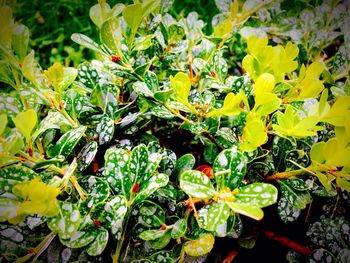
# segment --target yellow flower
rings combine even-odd
[[[28,215],[33,214],[39,214],[44,216],[51,217],[57,214],[59,210],[56,198],[60,192],[59,188],[53,186],[49,186],[42,182],[40,178],[36,176],[33,180],[24,182],[16,185],[13,187],[12,192],[18,197],[24,200],[18,207],[16,211],[16,217],[9,219],[9,223],[18,223]]]

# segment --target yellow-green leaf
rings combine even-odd
[[[5,114],[1,114],[0,117],[0,136],[2,135],[7,125],[7,115]]]
[[[138,4],[132,4],[125,7],[123,11],[123,16],[125,21],[132,30],[132,31],[136,31],[140,24],[143,18],[143,13],[142,4]]]
[[[184,246],[184,250],[187,255],[196,257],[204,255],[208,253],[212,250],[215,240],[214,236],[211,234],[203,234],[199,239],[186,242]]]
[[[256,206],[250,204],[248,205],[244,204],[240,204],[233,202],[226,202],[226,203],[234,212],[247,216],[256,220],[260,220],[262,219],[264,215],[263,210]]]
[[[25,137],[27,142],[30,140],[32,132],[37,123],[37,115],[36,111],[32,109],[28,109],[20,113],[15,117],[14,116],[13,121],[16,127],[21,134]]]
[[[174,76],[170,76],[170,82],[176,97],[179,101],[186,105],[188,105],[188,97],[191,87],[191,83],[190,79],[185,73],[181,72],[179,72],[173,77]]]
[[[348,192],[350,192],[350,182],[343,178],[339,177],[337,177],[336,180],[337,186],[338,186],[344,190]]]

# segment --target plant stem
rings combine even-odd
[[[17,259],[16,259],[15,263],[20,263],[28,261],[31,257],[35,256],[32,261],[33,262],[35,262],[40,255],[45,251],[55,237],[56,236],[56,232],[52,232],[44,238],[40,244],[35,247],[36,248],[31,249],[30,253],[29,253],[26,255]]]
[[[113,263],[117,263],[120,262],[119,257],[120,257],[120,253],[125,239],[125,236],[127,228],[130,215],[130,209],[128,209],[127,213],[126,213],[124,221],[123,226],[122,234],[121,235],[120,240],[118,240],[116,249],[114,254],[112,258],[113,259]]]
[[[60,112],[68,121],[72,126],[74,128],[78,128],[79,126],[70,116],[63,107],[62,109],[58,109]]]
[[[236,250],[232,250],[224,259],[222,262],[223,263],[230,263],[235,259],[238,254],[238,251]]]
[[[192,124],[193,122],[182,115],[177,111],[173,109],[167,104],[165,102],[164,106],[177,117],[181,119],[187,123]]]

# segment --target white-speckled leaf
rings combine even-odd
[[[88,167],[95,157],[97,152],[98,148],[97,142],[93,141],[87,143],[81,150],[77,156],[77,166],[79,171],[81,172],[85,170]]]
[[[9,167],[2,168],[0,171],[0,191],[2,192],[6,192],[11,193],[12,191],[13,186],[19,183],[20,183],[31,180],[36,177],[39,176],[34,171],[26,167],[22,166],[7,166]]]
[[[65,202],[58,202],[60,211],[59,212],[55,217],[49,218],[48,217],[47,224],[51,231],[57,231],[59,237],[63,239],[67,239],[73,236],[78,229],[80,225],[80,213],[77,206],[71,203]]]
[[[153,97],[153,93],[146,84],[146,83],[138,81],[132,85],[134,91],[139,95],[146,97]]]
[[[66,246],[70,248],[80,248],[85,246],[92,242],[97,236],[98,234],[98,228],[92,223],[88,223],[90,224],[86,224],[83,228],[76,231],[74,235],[68,239],[60,239],[61,243]]]
[[[98,124],[96,128],[96,131],[98,135],[98,141],[100,145],[102,145],[108,143],[112,140],[114,133],[114,120],[110,118],[107,116],[103,116]]]
[[[277,206],[278,213],[282,221],[287,222],[292,222],[298,219],[299,215],[300,217],[301,210],[294,207],[288,202],[285,196],[281,196],[281,197],[278,202],[278,208]]]
[[[101,202],[101,203],[96,204],[91,211],[90,214],[92,220],[97,221],[104,227],[108,229],[109,228],[111,227],[113,223],[118,217],[114,208],[114,206],[110,205],[111,204],[105,202]]]
[[[97,256],[101,254],[105,248],[108,242],[109,234],[108,230],[107,230],[103,227],[101,228],[99,228],[98,233],[94,241],[91,243],[89,245],[86,249],[85,251],[91,256]]]
[[[292,188],[290,184],[289,180],[279,180],[280,188],[281,192],[281,196],[284,196],[289,203],[294,207],[298,209],[304,209],[312,200],[311,196],[308,191],[298,191]]]
[[[63,125],[70,125],[66,118],[60,113],[58,111],[54,111],[52,110],[50,111],[49,111],[46,117],[39,123],[38,127],[35,131],[32,136],[33,141],[35,141],[37,137],[46,131],[46,130],[51,129],[53,128],[58,129]]]
[[[217,232],[219,227],[226,222],[230,214],[230,208],[223,202],[219,202],[213,204],[207,205],[202,208],[198,211],[198,220],[200,227],[205,229],[206,230],[210,231]]]
[[[145,181],[149,180],[149,179],[157,169],[161,161],[162,157],[163,156],[159,153],[151,153],[149,152],[148,162],[147,167],[145,173],[143,177],[143,181]]]
[[[0,222],[4,222],[11,218],[15,217],[17,213],[16,212],[16,211],[19,207],[21,203],[19,201],[12,199],[0,197]]]
[[[189,170],[182,173],[180,179],[180,188],[187,194],[193,197],[199,198],[206,199],[213,197],[216,192],[211,182],[207,176],[203,173],[199,171],[193,170]]]
[[[158,189],[167,185],[167,184],[169,180],[169,176],[163,173],[153,175],[148,181],[140,183],[140,188],[133,201],[133,204],[136,205],[140,203],[153,193]]]
[[[143,179],[144,181],[144,176],[147,169],[148,163],[148,152],[147,147],[143,144],[141,144],[137,146],[132,150],[130,159],[129,163],[130,177],[131,181],[133,184],[138,183],[142,183]]]
[[[144,80],[148,88],[153,92],[157,91],[159,86],[157,76],[156,74],[150,71],[146,71],[144,76]]]
[[[116,212],[116,216],[113,222],[112,221],[111,231],[112,235],[118,240],[121,238],[122,228],[124,217],[127,211],[127,201],[125,197],[121,195],[118,195],[108,202],[114,208]]]
[[[193,155],[189,153],[190,154],[186,154],[180,157],[176,162],[174,174],[177,176],[179,176],[185,171],[193,169],[193,168],[195,164],[195,159]]]
[[[50,149],[49,154],[52,157],[58,156],[63,155],[61,156],[67,157],[73,150],[85,132],[87,127],[83,126],[78,127],[78,128],[70,130],[63,135],[60,138],[52,149]]]
[[[246,163],[244,155],[234,146],[232,149],[228,149],[221,152],[216,158],[213,165],[213,170],[218,189],[222,189],[228,187],[232,190],[240,186],[244,177],[246,173]]]
[[[88,194],[88,196],[85,200],[80,203],[79,207],[81,214],[85,214],[90,211],[93,206],[99,203],[104,201],[108,198],[110,193],[110,189],[108,183],[102,179],[98,177],[92,176],[84,178],[84,179],[81,183],[81,185]]]
[[[177,239],[185,235],[187,228],[187,224],[186,220],[181,218],[182,219],[177,220],[173,226],[172,230],[171,231],[171,236],[173,239]]]
[[[69,115],[73,118],[79,118],[83,113],[88,112],[94,112],[93,105],[91,104],[88,96],[82,92],[75,88],[76,89],[70,89],[64,92],[63,100],[64,102],[65,108]]]
[[[153,115],[159,118],[167,119],[171,119],[175,117],[174,116],[167,108],[162,105],[158,105],[154,107],[153,106],[151,111],[152,115]]]
[[[140,233],[139,237],[143,240],[152,240],[160,238],[168,231],[166,230],[156,229],[158,230],[147,230]]]
[[[128,199],[130,192],[131,186],[131,182],[129,172],[129,161],[130,157],[127,151],[118,148],[116,149],[111,149],[106,151],[105,158],[105,168],[104,173],[107,181],[114,191],[118,194],[125,195]]]
[[[248,205],[250,204],[261,208],[264,207],[274,204],[277,200],[278,192],[277,188],[271,184],[261,183],[255,183],[247,185],[241,188],[239,188],[239,193],[235,196],[236,198],[236,202],[240,204]]]
[[[162,226],[165,222],[165,213],[163,209],[163,208],[156,204],[149,201],[144,201],[141,206],[139,210],[139,213],[138,222],[148,227],[158,227]]]

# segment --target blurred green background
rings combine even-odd
[[[92,58],[93,54],[88,50],[81,47],[71,41],[70,36],[74,33],[82,33],[96,40],[98,39],[98,33],[96,27],[89,18],[89,8],[99,1],[87,0],[8,0],[7,3],[13,8],[15,20],[19,21],[29,28],[31,35],[30,47],[36,50],[36,55],[43,68],[46,68],[56,61],[66,64],[77,66],[82,61],[86,59]],[[211,31],[211,19],[213,15],[219,12],[215,4],[214,0],[175,0],[170,13],[175,16],[182,15],[186,16],[190,11],[195,11],[199,14],[199,18],[205,21],[207,25],[205,31]],[[111,7],[118,3],[131,4],[133,0],[106,0]]]

